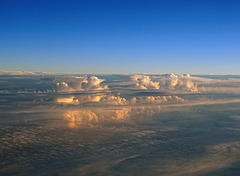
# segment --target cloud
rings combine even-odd
[[[124,98],[119,96],[115,96],[111,94],[93,95],[89,95],[85,94],[87,95],[73,96],[72,96],[64,98],[57,98],[56,101],[58,103],[72,104],[74,105],[83,104],[87,104],[92,103],[90,104],[111,105],[128,105],[129,103],[129,101]]]
[[[64,114],[64,118],[67,122],[68,120],[68,125],[70,128],[74,128],[80,125],[82,126],[84,124],[85,127],[90,124],[91,126],[94,123],[98,122],[100,117],[95,113],[93,111],[87,110],[75,110],[73,111],[68,111]]]
[[[188,74],[184,75],[166,74],[167,75],[155,76],[137,75],[131,76],[131,80],[134,84],[134,87],[140,89],[163,89],[178,90],[182,90],[190,92],[198,92],[198,89],[196,83],[193,82],[191,78],[193,78]]]
[[[115,96],[111,95],[109,96],[105,96],[99,101],[104,102],[108,104],[119,105],[125,105],[129,104],[127,100],[126,99],[119,96]]]
[[[149,169],[149,173],[152,173],[154,170],[154,173],[159,173],[159,175],[165,176],[169,175],[174,176],[195,176],[204,174],[208,174],[212,172],[225,169],[230,166],[234,163],[239,162],[240,150],[240,143],[238,142],[233,142],[231,143],[226,143],[210,146],[207,147],[207,152],[201,156],[193,158],[184,159],[177,161],[177,160],[167,164],[163,165],[162,164],[160,168],[158,165],[154,166],[153,166]],[[148,175],[147,172],[146,175]]]
[[[11,93],[7,90],[0,90],[0,94]]]
[[[116,95],[117,93],[126,94],[136,93],[136,91],[162,93],[165,95],[181,94],[198,93],[217,93],[240,94],[240,79],[238,78],[218,77],[213,79],[210,77],[200,77],[190,76],[189,74],[183,75],[168,74],[164,75],[141,75],[125,76],[118,80],[114,80],[115,77],[109,76],[105,76],[105,78],[101,79],[95,76],[80,76],[58,75],[41,75],[37,73],[33,73],[36,75],[22,76],[12,76],[10,81],[8,77],[2,76],[0,83],[2,88],[0,91],[1,94],[8,93],[37,93],[35,94],[54,93],[59,92],[63,93],[67,92],[86,91],[90,92],[99,91],[111,92]],[[14,80],[16,80],[14,84],[10,83]],[[9,82],[11,86],[6,86]],[[23,81],[16,81],[20,79]],[[106,78],[107,82],[104,82]]]
[[[66,79],[64,80],[66,81],[61,81],[56,83],[57,89],[58,91],[63,92],[87,90],[101,90],[108,89],[108,86],[106,85],[102,85],[102,81],[103,83],[104,79],[99,79],[98,77],[94,76],[89,76],[91,77],[85,76],[81,76],[83,77],[70,77]]]
[[[66,174],[67,176],[84,175],[96,175],[97,172],[97,175],[122,175],[122,174],[110,168],[112,168],[126,161],[137,158],[139,156],[137,155],[130,155],[132,156],[122,157],[117,159],[113,159],[111,160],[110,158],[106,159],[104,159],[100,162],[96,162],[85,165],[81,167],[76,168],[72,170]]]
[[[240,94],[240,79],[238,78],[234,78],[224,79],[210,79],[206,78],[204,79],[198,80],[200,85],[199,90],[202,92],[221,93],[236,94]]]
[[[156,76],[155,77],[155,78],[159,83],[161,87],[174,90],[181,90],[191,92],[198,92],[197,84],[192,81],[192,77],[188,74],[184,75],[166,74],[168,75]]]
[[[135,76],[131,76],[131,80],[135,83],[135,87],[141,89],[159,89],[160,87],[158,82],[155,82],[151,81],[150,77],[145,75],[133,75]]]
[[[72,96],[68,98],[57,98],[56,101],[57,103],[70,104],[78,105],[79,103],[79,101],[78,100],[73,97],[75,96]]]
[[[80,105],[78,104],[93,105],[113,105],[117,106],[146,104],[154,104],[152,105],[161,104],[165,104],[180,103],[184,103],[187,101],[182,98],[178,96],[146,96],[134,97],[127,99],[123,97],[119,96],[115,96],[111,94],[94,94],[92,95],[86,95],[72,96],[57,98],[55,101],[58,103],[65,104]]]
[[[182,98],[178,96],[155,96],[157,97],[151,96],[147,96],[145,97],[139,97],[137,100],[137,102],[142,103],[156,104],[171,103],[181,103],[186,101]]]
[[[43,72],[36,72],[22,71],[0,71],[0,75],[48,75],[51,73]]]
[[[199,77],[190,76],[189,74],[181,75],[169,74],[164,75],[136,75],[130,76],[130,82],[125,82],[109,83],[111,88],[109,90],[108,85],[103,83],[104,79],[100,79],[95,76],[84,76],[78,77],[74,76],[66,78],[63,78],[56,83],[57,91],[62,92],[66,92],[88,90],[107,90],[114,91],[118,89],[122,86],[125,88],[131,87],[133,88],[147,90],[156,90],[163,91],[167,93],[172,93],[169,91],[178,91],[184,93],[189,92],[198,93],[202,92],[221,93],[225,93],[240,94],[240,79],[236,78],[222,79],[215,79]]]
[[[237,162],[240,155],[238,143],[211,146],[205,150],[203,141],[202,145],[197,147],[201,152],[195,152],[192,156],[192,149],[186,157],[184,152],[177,153],[169,157],[164,158],[165,149],[169,147],[169,151],[174,151],[176,147],[170,148],[176,144],[188,148],[188,144],[181,136],[185,137],[186,132],[190,134],[190,138],[198,137],[195,134],[191,135],[192,131],[187,131],[185,123],[192,125],[197,125],[195,116],[200,119],[207,113],[202,113],[196,108],[187,108],[191,106],[218,104],[239,103],[240,99],[230,99],[237,96],[222,97],[224,96],[193,95],[188,93],[184,95],[180,92],[187,92],[197,86],[198,92],[204,85],[207,91],[214,88],[229,88],[229,92],[237,88],[240,83],[238,79],[218,80],[194,77],[187,75],[167,75],[165,76],[150,76],[144,81],[139,82],[149,89],[148,91],[130,88],[133,84],[124,85],[126,94],[118,94],[118,88],[110,85],[113,78],[108,80],[109,90],[105,91],[106,86],[102,79],[91,77],[60,76],[48,77],[43,85],[42,77],[35,83],[31,80],[20,80],[15,84],[22,83],[20,87],[15,85],[16,89],[28,90],[29,85],[32,84],[31,90],[37,87],[36,93],[49,89],[49,87],[59,83],[58,88],[59,92],[48,92],[40,94],[25,95],[15,94],[4,95],[2,99],[2,122],[0,126],[2,130],[0,153],[2,153],[2,168],[5,169],[15,163],[19,163],[20,169],[16,169],[16,176],[17,172],[26,173],[25,164],[27,168],[32,168],[37,164],[41,165],[40,169],[33,170],[40,175],[49,174],[49,170],[55,170],[51,164],[63,161],[78,161],[80,156],[85,162],[79,163],[81,168],[96,161],[100,164],[99,168],[93,167],[83,169],[86,175],[94,168],[97,173],[103,166],[104,156],[111,156],[106,164],[110,163],[111,167],[103,169],[102,175],[109,171],[117,171],[115,175],[126,174],[137,165],[141,165],[143,169],[136,172],[145,175],[199,175],[199,173],[208,173],[220,169],[228,167]],[[192,119],[171,121],[172,116],[176,117],[180,111],[185,115],[188,111],[193,114]],[[214,108],[224,111],[237,107],[229,106],[214,106],[210,112],[218,112]],[[178,130],[173,133],[161,132],[166,128],[174,128]],[[155,88],[145,82],[157,83],[160,85],[159,89],[151,90]],[[134,92],[143,92],[143,94],[127,94],[128,90]],[[140,157],[135,157],[136,151],[143,151]],[[58,172],[70,170],[76,166],[70,166]],[[156,157],[152,158],[151,151],[157,151]],[[112,161],[118,158],[121,159],[111,166]],[[47,165],[52,169],[40,170]],[[67,130],[66,126],[76,129]],[[175,91],[168,90],[180,90],[178,95]],[[231,126],[220,126],[226,129]],[[141,161],[151,161],[146,164]],[[149,168],[149,174],[144,172]],[[70,92],[79,90],[83,92]],[[236,126],[236,133],[239,131]],[[230,141],[235,139],[231,137]],[[62,87],[63,94],[60,90]],[[129,158],[126,156],[134,156]]]
[[[142,121],[146,121],[147,119],[155,114],[160,112],[161,108],[160,106],[143,106],[135,107],[128,106],[124,107],[115,109],[104,109],[99,108],[72,110],[67,110],[64,114],[64,119],[67,123],[69,128],[86,127],[100,126],[102,125],[106,122],[111,123],[113,123],[125,121],[137,122]]]
[[[189,93],[217,93],[240,94],[240,80],[238,76],[233,77],[229,76],[219,76],[213,77],[209,76],[201,77],[192,76],[188,74],[182,75],[171,74],[159,75],[139,75],[127,76],[129,75],[121,76],[104,76],[104,79],[101,79],[96,76],[88,76],[54,75],[50,75],[47,73],[12,71],[0,71],[0,75],[16,75],[11,77],[11,79],[7,76],[2,76],[0,83],[1,88],[0,93],[34,93],[38,94],[39,93],[43,94],[46,93],[63,92],[86,91],[105,91],[107,90],[116,94],[116,92],[120,92],[124,94],[129,94],[135,90],[140,91],[142,88],[142,91],[162,92],[165,94],[171,95],[171,93],[182,93],[180,94]],[[23,81],[19,81],[20,78]],[[107,82],[104,82],[106,78]],[[9,86],[5,85],[9,84]]]

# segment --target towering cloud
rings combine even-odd
[[[142,121],[146,121],[148,117],[150,117],[157,113],[161,112],[161,107],[159,106],[148,106],[132,107],[128,106],[130,107],[126,107],[115,109],[105,109],[103,110],[99,108],[90,109],[72,110],[66,111],[64,114],[64,118],[70,128],[83,127],[90,127],[95,126],[104,125],[104,122],[108,122],[112,123],[131,120],[137,122]]]
[[[198,92],[197,84],[193,82],[193,80],[191,76],[189,74],[181,75],[170,74],[166,74],[166,75],[156,77],[159,82],[160,86],[162,86],[164,88],[175,90],[181,90],[191,92]]]
[[[131,79],[134,84],[135,89],[136,88],[143,89],[158,89],[162,88],[163,89],[178,90],[182,90],[192,92],[198,92],[198,89],[196,83],[193,82],[192,77],[188,74],[184,75],[166,74],[167,75],[155,76],[138,75],[131,76]]]
[[[57,82],[56,86],[58,91],[71,91],[88,90],[101,90],[106,89],[109,87],[106,85],[102,85],[101,83],[105,80],[103,79],[99,79],[98,77],[94,76],[89,76],[91,77],[85,76],[81,77],[71,77],[64,81],[58,82]]]
[[[160,87],[158,82],[153,82],[150,78],[149,76],[143,75],[133,75],[135,76],[131,76],[131,80],[135,83],[135,87],[141,89],[159,89]]]

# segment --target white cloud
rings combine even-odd
[[[223,80],[218,79],[214,79],[204,78],[198,80],[200,85],[199,90],[202,92],[221,93],[239,94],[240,94],[240,79],[238,78],[231,78]]]
[[[159,83],[161,87],[174,90],[181,90],[191,92],[198,92],[197,84],[192,81],[192,77],[189,74],[183,75],[168,74],[166,75],[155,77],[155,78]]]
[[[102,85],[102,81],[103,83],[104,79],[99,79],[98,77],[94,76],[89,76],[91,77],[85,76],[81,77],[72,77],[68,78],[63,81],[58,82],[56,83],[57,89],[58,91],[63,92],[73,91],[86,90],[99,90],[108,89],[108,86],[106,85]]]
[[[137,75],[131,76],[131,80],[134,84],[134,87],[140,89],[163,89],[178,90],[182,90],[190,92],[198,92],[198,89],[196,83],[193,82],[191,78],[193,78],[188,74],[184,75],[166,74],[167,75],[155,76]]]
[[[141,89],[159,89],[160,87],[158,82],[155,82],[151,81],[150,77],[145,75],[133,75],[135,76],[131,76],[131,80],[135,83],[135,87]]]
[[[0,71],[0,75],[48,75],[51,73],[43,72],[36,72],[22,71]]]

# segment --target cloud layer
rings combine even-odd
[[[237,92],[240,86],[240,78],[212,78],[196,77],[188,75],[179,75],[169,74],[167,75],[156,75],[118,76],[114,75],[84,76],[69,75],[13,76],[1,76],[0,81],[1,92],[0,107],[1,111],[0,120],[0,175],[52,175],[170,175],[174,176],[217,175],[222,172],[237,175],[239,171],[239,163],[240,149],[239,138],[240,116],[239,109],[240,97]]]

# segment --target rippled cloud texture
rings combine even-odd
[[[171,74],[159,75],[56,75],[45,73],[10,72],[0,72],[0,175],[51,175],[154,175],[173,176],[222,175],[222,173],[229,173],[234,176],[240,173],[239,167],[240,145],[239,135],[240,127],[240,76],[192,76],[188,74],[180,75]]]

